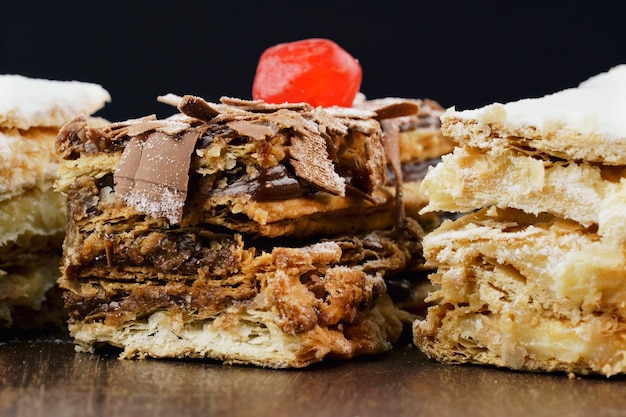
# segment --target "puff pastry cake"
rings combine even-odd
[[[544,97],[491,105],[475,110],[457,111],[452,107],[442,117],[442,130],[460,145],[436,167],[429,171],[422,185],[430,201],[424,211],[449,211],[465,213],[459,220],[446,222],[424,239],[424,254],[429,265],[438,270],[429,277],[437,289],[429,296],[436,305],[429,309],[426,318],[414,322],[414,342],[430,356],[446,363],[477,363],[530,371],[559,371],[583,374],[595,373],[609,376],[626,371],[625,309],[626,274],[625,243],[626,124],[621,112],[626,102],[626,66],[618,66],[571,88]]]
[[[63,159],[56,187],[68,196],[68,223],[60,282],[69,316],[69,329],[80,351],[93,351],[101,345],[119,346],[121,357],[213,358],[227,364],[242,363],[274,368],[303,367],[326,358],[346,358],[388,351],[401,335],[403,316],[386,291],[386,279],[417,268],[423,263],[421,245],[423,229],[406,211],[419,211],[426,203],[422,196],[402,187],[402,181],[389,184],[388,160],[400,161],[398,147],[399,129],[383,130],[381,121],[418,115],[419,104],[398,100],[371,108],[314,108],[306,104],[271,105],[263,102],[225,98],[214,104],[199,97],[166,95],[159,100],[176,106],[179,112],[162,121],[150,116],[95,128],[80,117],[63,126],[56,147]],[[395,172],[403,171],[399,163],[391,163]]]
[[[62,323],[62,308],[50,294],[59,275],[58,267],[60,262],[61,247],[66,225],[66,206],[64,197],[54,191],[52,187],[57,173],[59,159],[55,151],[56,135],[61,125],[79,115],[89,116],[101,109],[110,98],[108,93],[99,85],[74,81],[60,81],[30,78],[10,74],[0,76],[0,327],[4,331],[33,329],[52,322]]]

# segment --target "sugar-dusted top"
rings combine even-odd
[[[30,78],[20,75],[7,74],[0,76],[0,127],[27,129],[34,126],[45,127],[57,127],[77,116],[88,116],[101,109],[111,98],[108,92],[100,85],[91,83],[76,81],[64,81]]]
[[[453,108],[449,109],[444,116],[471,120],[475,119],[482,123],[490,123],[499,122],[513,128],[535,127],[541,132],[546,133],[556,128],[567,126],[569,130],[579,132],[584,135],[593,133],[602,136],[606,139],[626,139],[626,65],[618,65],[583,82],[577,87],[564,90],[538,98],[528,98],[503,104],[497,103],[473,110],[457,111]]]

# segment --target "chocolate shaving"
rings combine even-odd
[[[191,162],[191,156],[200,132],[194,129],[190,129],[179,137],[173,136],[159,131],[155,131],[146,135],[133,137],[125,148],[114,176],[117,194],[128,204],[139,210],[155,217],[166,217],[171,224],[179,224],[182,219],[184,205],[186,198],[189,179],[189,169]]]
[[[386,154],[395,176],[396,208],[396,229],[399,231],[404,229],[406,217],[404,208],[403,197],[403,180],[399,147],[399,130],[397,122],[394,122],[394,119],[381,120],[381,124],[384,134],[384,143]]]
[[[318,135],[300,135],[292,137],[289,149],[290,161],[296,173],[299,177],[332,194],[343,196],[345,195],[345,180],[336,173],[334,164],[329,156],[326,140]]]
[[[189,128],[189,124],[167,120],[147,120],[145,121],[140,121],[136,123],[129,124],[125,133],[128,136],[137,136],[150,131],[159,131],[171,135],[175,135],[183,132]]]
[[[137,124],[141,124],[145,122],[156,121],[156,115],[143,116],[145,117],[135,119],[131,119],[121,122],[114,122],[107,126],[102,129],[102,133],[113,140],[120,140],[129,136],[128,133],[130,129],[130,126]]]
[[[417,115],[419,110],[419,106],[417,103],[408,101],[398,101],[377,109],[376,110],[376,120],[382,120],[396,118],[400,117]]]
[[[132,192],[135,182],[135,176],[141,162],[142,154],[142,139],[138,137],[133,137],[127,144],[122,155],[114,176],[115,190],[118,195],[123,196],[128,195]]]
[[[75,159],[79,157],[81,153],[96,153],[111,146],[111,139],[105,135],[101,134],[98,129],[90,127],[84,117],[80,116],[62,126],[57,136],[55,143],[56,150],[61,157],[65,159]]]
[[[270,126],[266,124],[256,123],[244,120],[236,120],[231,122],[227,123],[227,126],[236,131],[239,135],[246,136],[250,137],[256,140],[263,140],[276,134],[276,131]]]
[[[178,107],[182,101],[182,97],[172,93],[167,93],[167,94],[160,96],[157,97],[157,101],[174,107],[179,108]]]
[[[220,114],[220,110],[214,105],[199,97],[188,95],[184,95],[178,107],[179,111],[188,116],[196,118],[203,121],[209,121]]]
[[[420,108],[419,101],[413,100],[407,100],[399,98],[384,98],[386,99],[367,100],[357,104],[358,108],[369,110],[373,110],[376,114],[375,118],[379,120],[383,131],[384,145],[387,158],[395,176],[396,208],[396,229],[400,231],[405,229],[406,217],[403,200],[403,179],[399,140],[400,130],[400,126],[408,116],[413,116],[417,117]]]
[[[289,103],[289,102],[278,104],[267,103],[261,100],[246,100],[229,97],[223,97],[219,100],[222,104],[235,107],[245,111],[262,112],[272,112],[283,109],[297,111],[308,111],[312,110],[312,106],[307,103]]]

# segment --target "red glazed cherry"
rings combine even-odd
[[[334,105],[346,107],[351,107],[354,99],[360,88],[362,77],[362,70],[359,62],[346,51],[334,42],[327,39],[315,38],[279,44],[269,48],[261,55],[257,68],[252,91],[253,98],[276,104],[287,102],[306,102],[314,106],[330,107]]]

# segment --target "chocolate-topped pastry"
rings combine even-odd
[[[193,95],[165,95],[158,99],[175,107],[172,116],[162,120],[152,116],[95,127],[80,117],[65,125],[58,136],[57,149],[64,160],[59,171],[58,189],[67,194],[69,217],[60,282],[69,316],[69,329],[81,351],[93,351],[103,343],[121,348],[121,357],[213,358],[228,364],[243,363],[275,368],[303,367],[327,358],[349,358],[388,351],[415,316],[395,305],[387,290],[387,280],[422,268],[422,219],[413,216],[428,203],[414,185],[421,179],[402,179],[409,164],[418,164],[434,156],[415,157],[401,142],[414,132],[441,131],[419,122],[420,117],[431,123],[426,102],[400,99],[361,102],[347,108],[359,87],[360,68],[354,59],[331,62],[341,54],[318,53],[339,48],[327,40],[311,40],[293,48],[280,46],[271,59],[262,58],[251,101],[225,97],[215,104]],[[319,81],[321,70],[327,89],[323,91],[293,84]],[[347,64],[347,71],[335,71],[334,66]],[[288,65],[277,64],[282,58],[293,62]],[[305,92],[305,103],[297,100]]]
[[[396,204],[409,205],[420,199],[404,192],[405,203],[397,203],[396,187],[388,183],[384,132],[376,110],[345,108],[314,108],[306,104],[271,105],[263,102],[225,98],[214,104],[197,97],[166,95],[161,100],[175,105],[180,112],[164,120],[149,117],[96,127],[79,118],[65,125],[58,136],[57,149],[64,159],[57,185],[68,197],[69,218],[60,286],[65,289],[65,302],[70,315],[69,328],[81,350],[90,351],[104,343],[123,348],[122,357],[210,357],[229,363],[247,363],[270,367],[302,367],[327,357],[344,358],[387,351],[401,334],[403,313],[391,302],[384,280],[420,267],[422,227],[413,217],[398,217]],[[413,103],[385,121],[419,111]]]

